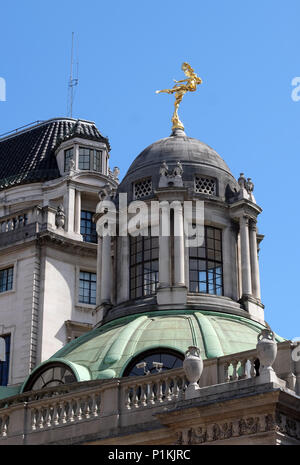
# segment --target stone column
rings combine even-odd
[[[166,287],[170,287],[171,283],[170,268],[170,224],[169,221],[167,225],[166,223],[163,232],[162,227],[160,228],[159,243],[159,285],[161,288]],[[160,211],[160,226],[162,226],[162,216],[164,213],[164,211]],[[170,217],[169,220],[170,222]]]
[[[81,193],[80,191],[76,189],[75,194],[75,224],[74,231],[78,234],[80,234],[80,227],[81,209]]]
[[[240,219],[240,229],[241,251],[242,278],[242,295],[252,295],[251,270],[250,254],[249,237],[249,227],[248,229],[249,222],[249,218],[243,215]]]
[[[74,227],[74,231],[78,234],[80,234],[80,227],[81,209],[81,193],[80,191],[76,189],[75,192],[75,204]]]
[[[130,276],[129,278],[130,259],[130,255],[129,236],[120,236],[116,237],[117,243],[117,277],[118,275],[117,282],[117,303],[123,302],[129,299],[129,288],[130,282],[129,284]]]
[[[96,305],[99,306],[101,302],[101,289],[102,269],[102,237],[98,235],[97,252],[97,278],[96,297]]]
[[[75,196],[75,188],[68,185],[67,190],[64,196],[64,210],[66,217],[65,230],[68,232],[74,232],[74,218]]]
[[[250,247],[251,267],[252,289],[253,296],[260,300],[261,296],[260,291],[260,283],[259,268],[257,248],[257,232],[256,223],[253,219],[251,222],[250,220],[249,231]]]
[[[102,242],[101,275],[101,304],[106,303],[111,303],[111,278],[112,274],[111,253],[111,238],[108,234],[102,238]]]
[[[222,234],[223,266],[223,278],[224,296],[232,298],[234,300],[238,300],[238,286],[237,265],[236,242],[236,234],[234,229],[230,224],[223,229]]]
[[[174,286],[185,286],[185,246],[184,229],[183,210],[182,206],[179,201],[178,204],[174,210]]]

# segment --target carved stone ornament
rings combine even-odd
[[[161,166],[160,165],[159,174],[160,176],[158,188],[173,187],[183,187],[183,183],[182,179],[183,169],[182,165],[179,160],[171,173],[170,174],[168,166],[164,160]]]
[[[275,339],[274,333],[268,329],[263,329],[258,336],[257,350],[257,354],[260,361],[260,365],[263,370],[268,370],[272,369],[272,366],[276,358],[277,352],[277,345]]]
[[[116,191],[109,183],[106,183],[100,190],[98,196],[99,194],[99,197],[100,201],[107,200],[111,200],[115,197]]]
[[[201,357],[200,352],[201,352],[199,348],[194,346],[190,346],[185,354],[185,358],[183,364],[183,368],[185,372],[187,378],[190,384],[187,389],[187,393],[189,391],[196,390],[200,389],[198,383],[203,371],[203,361]]]
[[[296,439],[300,439],[300,422],[294,419],[277,412],[276,417],[272,414],[261,414],[257,416],[240,418],[235,420],[198,426],[176,432],[177,440],[175,444],[184,445],[202,444],[208,442],[230,439],[234,437],[239,437],[247,435],[254,435],[263,432],[268,432],[275,431]]]
[[[55,223],[58,229],[64,229],[65,223],[65,217],[64,208],[62,204],[60,204],[57,209],[57,211],[55,217]]]

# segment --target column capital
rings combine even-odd
[[[252,218],[251,217],[249,224],[249,229],[253,231],[257,231],[257,220]]]

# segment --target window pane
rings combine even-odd
[[[135,237],[130,237],[130,254],[131,258],[130,279],[130,292],[131,298],[136,298],[154,294],[156,291],[158,283],[158,242],[157,238],[148,236],[139,236]]]
[[[0,292],[5,292],[13,289],[13,267],[11,267],[1,270],[0,271]]]
[[[189,262],[190,274],[190,291],[195,292],[206,293],[218,295],[223,295],[222,260],[221,230],[220,229],[205,226],[205,233],[206,241],[204,247],[195,248],[191,248],[189,254],[190,258]]]
[[[0,337],[4,339],[5,343],[5,361],[0,361],[0,386],[7,386],[9,378],[9,371],[10,357],[10,353],[11,335],[9,334],[7,335],[0,336]]]
[[[82,210],[81,215],[80,232],[83,237],[83,240],[86,242],[97,243],[97,240],[96,225],[93,221],[92,218],[94,214],[93,212],[86,211]]]
[[[80,272],[79,295],[79,302],[83,303],[92,304],[92,305],[96,304],[96,273],[84,272]]]
[[[90,168],[90,149],[80,147],[79,150],[79,169],[82,170],[89,170]]]
[[[102,152],[97,150],[94,150],[93,153],[94,153],[93,162],[93,169],[96,171],[101,172],[102,170]]]
[[[73,148],[70,149],[66,150],[65,149],[64,156],[64,172],[69,171],[70,165],[70,160],[73,159]]]

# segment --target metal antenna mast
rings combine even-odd
[[[68,101],[67,116],[71,117],[72,119],[73,110],[74,96],[74,87],[78,85],[78,62],[77,60],[77,65],[76,74],[74,72],[74,56],[73,58],[74,52],[74,32],[72,32],[72,40],[71,59],[70,76],[68,86]],[[74,73],[76,76],[74,79]]]

